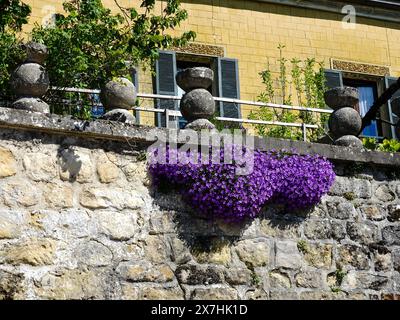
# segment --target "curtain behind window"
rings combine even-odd
[[[359,107],[361,116],[364,117],[365,115],[373,104],[375,100],[374,91],[373,87],[358,87],[360,95],[360,100]],[[373,121],[370,126],[369,126],[364,129],[363,134],[365,136],[373,137],[377,137],[378,133],[376,121]]]

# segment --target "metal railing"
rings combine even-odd
[[[310,108],[298,106],[293,106],[270,103],[265,103],[246,100],[234,99],[217,97],[213,97],[215,101],[243,105],[259,107],[268,107],[273,109],[277,109],[297,111],[312,112],[324,114],[332,114],[334,110],[324,109]],[[303,123],[297,123],[274,121],[255,120],[223,117],[216,117],[215,119],[219,121],[225,122],[245,124],[253,124],[271,126],[281,126],[297,128],[302,128],[303,140],[307,142],[307,129],[318,129],[318,125]],[[134,107],[133,110],[139,112],[149,112],[161,114],[164,114],[166,121],[166,128],[170,127],[173,122],[169,121],[170,117],[182,117],[181,111],[176,110],[155,108],[143,107]],[[138,93],[137,97],[142,99],[165,100],[181,101],[181,97],[177,96],[162,95],[156,94]],[[51,87],[51,90],[82,94],[100,94],[100,90],[92,89],[69,88]]]

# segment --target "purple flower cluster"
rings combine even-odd
[[[221,218],[228,222],[239,222],[245,219],[256,217],[267,202],[271,200],[285,205],[291,209],[303,209],[318,203],[323,195],[328,192],[334,181],[335,177],[332,164],[321,156],[303,156],[295,154],[283,154],[274,152],[264,153],[260,151],[251,151],[243,147],[234,146],[230,147],[226,146],[212,157],[219,157],[220,163],[202,161],[201,153],[197,154],[169,149],[162,151],[158,150],[152,153],[150,159],[149,172],[153,180],[153,184],[157,187],[164,183],[179,190],[188,204],[194,208],[200,215],[211,218]],[[237,175],[237,170],[250,162],[254,164],[253,170],[247,175]],[[235,156],[235,152],[241,152],[240,157],[233,156],[233,163],[224,163],[227,147]],[[160,156],[164,156],[165,163],[159,163]]]

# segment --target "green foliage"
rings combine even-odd
[[[260,276],[254,271],[253,271],[251,275],[251,281],[252,285],[257,287],[261,284],[262,280]]]
[[[121,76],[129,76],[131,66],[141,63],[145,66],[153,65],[154,61],[158,58],[158,50],[167,48],[171,46],[181,46],[194,39],[196,35],[192,32],[187,32],[178,37],[173,37],[165,33],[173,29],[187,18],[187,12],[181,9],[179,1],[175,0],[169,0],[161,15],[154,14],[155,0],[144,0],[141,4],[140,14],[135,8],[124,8],[115,0],[114,0],[121,12],[114,14],[102,5],[101,0],[69,0],[63,3],[66,14],[57,14],[54,27],[44,27],[36,25],[32,34],[34,40],[45,44],[49,49],[50,55],[47,61],[47,67],[52,85],[63,87],[75,87],[100,88],[110,79]]]
[[[297,244],[297,246],[298,250],[304,254],[308,252],[308,246],[306,241],[304,240],[300,240]]]
[[[283,52],[285,45],[278,45],[279,57],[278,61],[279,67],[279,75],[275,80],[268,60],[267,69],[259,73],[266,90],[258,96],[258,100],[265,103],[282,103],[286,105],[293,105],[291,92],[295,91],[295,97],[299,105],[311,108],[325,108],[324,93],[326,90],[326,80],[324,71],[323,62],[318,62],[314,59],[307,59],[303,61],[295,58],[289,62],[284,56]],[[324,126],[328,118],[327,115],[320,114],[318,115],[308,112],[299,112],[293,111],[272,109],[268,107],[263,107],[258,110],[250,113],[249,119],[256,120],[286,122],[301,122],[309,124],[317,124],[320,128],[312,133],[311,138],[315,139],[321,135],[324,131]],[[294,140],[300,140],[303,136],[300,128],[282,127],[259,125],[254,125],[258,135],[289,139]],[[274,83],[278,84],[277,88]]]
[[[347,193],[343,193],[345,194],[343,195],[346,200],[351,201],[355,200],[356,198],[356,194],[355,196],[354,192],[345,192]]]
[[[0,0],[0,99],[10,96],[9,86],[9,79],[11,73],[22,59],[23,55],[23,52],[20,47],[21,40],[17,36],[17,32],[21,31],[22,27],[28,20],[31,10],[29,6],[18,0]]]
[[[390,153],[396,152],[400,152],[400,143],[398,140],[392,139],[385,139],[382,143],[378,143],[378,141],[374,138],[365,138],[364,137],[363,142],[364,147],[370,150],[386,152],[392,152]]]

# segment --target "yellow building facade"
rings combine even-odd
[[[254,101],[264,89],[259,73],[266,68],[268,62],[274,72],[278,73],[279,44],[285,45],[284,54],[287,59],[297,58],[301,59],[314,58],[318,61],[323,61],[325,69],[336,71],[344,83],[369,83],[375,86],[375,94],[379,95],[391,81],[388,77],[400,77],[400,6],[389,4],[382,7],[370,6],[368,1],[346,1],[353,4],[356,14],[354,23],[345,23],[347,11],[341,12],[346,4],[339,1],[318,1],[318,5],[310,1],[254,1],[232,0],[183,0],[182,5],[188,12],[189,18],[174,32],[178,34],[183,31],[193,30],[197,35],[196,42],[187,49],[179,49],[175,58],[183,67],[189,63],[212,64],[214,69],[219,67],[218,61],[231,60],[236,61],[238,94],[237,98]],[[33,7],[30,24],[24,31],[28,32],[34,23],[43,23],[50,19],[52,14],[62,10],[62,1],[40,0],[24,0]],[[139,91],[152,94],[157,86],[151,76],[139,71]],[[138,7],[141,1],[133,0],[118,0],[123,7]],[[150,124],[155,120],[152,114],[143,114],[140,121]],[[252,107],[241,106],[240,117],[246,118]],[[103,0],[104,5],[117,10],[114,0]],[[156,11],[161,13],[166,1],[157,1]],[[389,136],[390,128],[383,128],[379,135]],[[217,87],[213,93],[222,96]],[[391,118],[386,112],[382,117]]]

